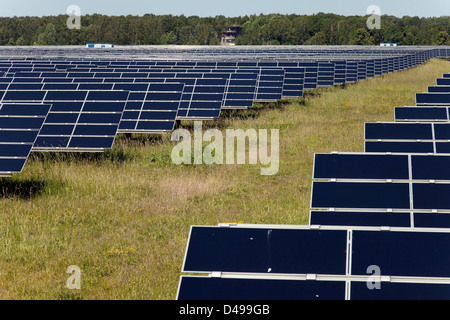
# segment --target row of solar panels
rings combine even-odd
[[[450,90],[440,82],[449,79],[450,75],[446,75],[425,93],[417,94],[417,106],[399,107],[395,110],[396,121],[391,123],[365,123],[366,153],[347,153],[315,154],[309,226],[252,225],[222,224],[216,227],[192,226],[189,237],[182,272],[208,274],[204,276],[182,275],[177,296],[179,300],[312,300],[321,299],[344,300],[403,300],[450,299],[450,257],[448,253],[450,241],[450,153],[444,148],[450,142],[449,125]],[[439,100],[439,106],[433,105]]]
[[[414,54],[418,52],[425,56],[448,56],[449,47],[403,47],[389,48],[353,46],[338,47],[332,46],[240,46],[233,47],[183,46],[117,46],[113,49],[93,50],[82,47],[66,46],[59,46],[55,47],[43,47],[1,48],[0,53],[0,58],[19,60],[42,59],[48,57],[62,59],[69,57],[81,60],[98,60],[105,57],[116,59],[130,58],[144,60],[143,57],[150,59],[160,60],[177,58],[184,61],[190,55],[206,60],[251,59],[287,59],[301,57],[311,57],[336,55],[357,56],[396,56],[410,53]]]
[[[245,109],[260,101],[276,101],[284,97],[299,97],[303,95],[303,90],[357,80],[385,72],[395,71],[401,66],[393,64],[398,58],[361,61],[335,62],[323,61],[290,63],[288,67],[278,62],[238,62],[234,68],[222,66],[217,61],[215,67],[207,67],[199,62],[169,62],[144,68],[117,68],[113,61],[89,62],[89,68],[75,60],[65,59],[66,65],[53,61],[9,59],[2,62],[3,77],[0,77],[0,102],[6,104],[51,104],[49,113],[31,149],[35,151],[87,151],[96,152],[111,148],[117,133],[159,133],[173,130],[176,120],[208,120],[218,118],[222,109]],[[5,175],[21,171],[26,153],[14,154],[14,146],[22,142],[7,138],[7,133],[21,128],[5,128],[4,155],[9,164],[16,157],[15,165],[3,166],[0,170]],[[372,65],[374,73],[367,74],[367,65]],[[404,59],[411,62],[411,54]],[[381,69],[374,68],[378,62]],[[402,64],[403,68],[412,64]]]
[[[110,66],[94,67],[94,64],[89,67],[81,66],[55,64],[52,68],[42,66],[41,64],[27,67],[21,66],[6,66],[0,67],[0,71],[6,77],[13,76],[32,77],[39,73],[41,77],[98,77],[131,78],[148,78],[175,75],[186,77],[198,77],[195,73],[255,72],[257,69],[269,72],[267,68],[275,68],[279,71],[284,70],[286,79],[285,85],[304,84],[300,80],[304,79],[305,89],[313,89],[319,86],[327,86],[349,82],[353,82],[385,73],[393,72],[414,66],[422,62],[409,62],[401,64],[396,64],[388,59],[381,59],[377,60],[347,61],[317,61],[290,63],[240,63],[236,66],[206,66],[196,65],[199,62],[193,62],[194,65],[177,65],[179,62],[168,62],[164,65],[141,67],[137,68]],[[63,70],[70,73],[65,76],[63,72],[58,72],[54,75],[50,74],[58,70]],[[293,93],[284,92],[284,96],[291,97]],[[302,92],[295,92],[296,97]]]
[[[49,71],[57,69],[86,68],[103,68],[114,67],[118,68],[143,69],[154,67],[207,67],[211,68],[226,67],[297,67],[304,63],[317,63],[321,64],[332,63],[345,64],[350,62],[355,63],[361,63],[362,66],[368,65],[368,67],[385,68],[402,68],[402,66],[418,64],[430,58],[419,55],[408,54],[403,56],[389,57],[345,57],[347,56],[331,57],[299,58],[286,60],[280,59],[265,60],[223,61],[197,61],[199,60],[187,61],[168,60],[160,61],[131,61],[123,60],[119,61],[113,60],[91,61],[66,60],[62,61],[56,60],[46,60],[16,61],[0,60],[1,70],[14,72],[19,71],[28,71],[31,69],[36,69],[36,71]]]
[[[409,67],[415,64],[411,54],[404,57],[404,64],[397,64],[403,57],[357,61],[322,61],[289,63],[271,62],[237,62],[234,67],[222,65],[216,61],[214,66],[206,66],[200,62],[154,61],[155,65],[142,65],[137,68],[123,68],[130,63],[105,59],[84,63],[67,58],[63,64],[59,59],[45,61],[36,59],[24,60],[11,58],[2,60],[0,64],[0,102],[4,109],[4,125],[0,127],[2,138],[0,175],[9,176],[14,172],[20,172],[31,151],[73,151],[96,152],[111,148],[118,133],[160,133],[173,130],[176,120],[207,120],[219,118],[222,109],[245,109],[260,101],[276,101],[286,97],[301,97],[304,90],[322,86],[355,81],[368,77]],[[42,105],[49,108],[48,113],[42,114]],[[37,113],[33,115],[33,105]]]

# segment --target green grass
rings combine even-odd
[[[445,72],[450,72],[450,62],[442,60],[433,60],[419,67],[341,87],[319,89],[303,98],[271,104],[260,104],[251,110],[225,113],[219,120],[204,124],[204,128],[235,129],[280,129],[280,172],[274,176],[260,176],[260,165],[177,166],[172,164],[170,156],[174,145],[169,136],[153,137],[138,135],[129,138],[119,135],[113,149],[103,154],[33,154],[22,173],[9,178],[0,179],[0,299],[175,299],[187,238],[191,225],[214,225],[227,222],[285,224],[308,224],[313,159],[315,153],[337,151],[363,151],[364,122],[393,121],[394,106],[415,105],[415,92],[422,92]],[[81,268],[81,291],[66,289],[66,268],[74,264]],[[192,129],[192,123],[181,123],[186,127]]]

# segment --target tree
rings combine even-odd
[[[15,44],[16,45],[18,46],[22,46],[27,45],[27,44],[23,36],[22,36],[18,38]]]
[[[446,17],[431,18],[382,16],[382,30],[368,30],[366,26],[367,16],[343,16],[332,14],[319,13],[314,15],[298,15],[264,14],[239,17],[228,17],[222,16],[210,17],[161,15],[146,14],[142,16],[109,16],[97,14],[81,16],[81,29],[68,29],[66,25],[67,15],[39,17],[22,17],[0,18],[0,45],[81,45],[87,42],[110,42],[123,45],[174,44],[193,45],[219,45],[222,33],[227,26],[242,26],[242,35],[237,38],[236,43],[240,45],[259,45],[270,44],[293,45],[309,44],[318,45],[348,45],[352,44],[371,45],[383,42],[395,42],[401,45],[450,45],[450,19]]]
[[[52,23],[48,23],[45,27],[45,28],[43,32],[39,34],[37,41],[38,46],[39,45],[53,45],[57,44],[57,33],[55,28],[53,24]]]
[[[445,31],[442,31],[437,34],[436,41],[435,40],[436,45],[450,45],[450,38],[449,34]]]
[[[359,45],[368,45],[373,44],[373,41],[371,37],[369,32],[365,29],[364,28],[360,28],[356,30],[356,33],[354,37],[354,44]]]
[[[177,38],[176,34],[172,31],[166,33],[161,36],[160,43],[164,45],[172,44],[176,44],[177,42]]]

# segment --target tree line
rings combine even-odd
[[[237,38],[236,45],[377,45],[382,42],[394,42],[400,45],[450,45],[450,17],[423,18],[406,16],[401,18],[385,15],[381,16],[381,29],[369,30],[366,24],[368,16],[344,16],[332,14],[319,13],[314,15],[295,15],[267,14],[233,17],[217,16],[211,17],[160,15],[146,14],[142,16],[109,16],[96,14],[81,16],[81,29],[69,29],[67,25],[68,15],[40,17],[20,17],[0,18],[0,45],[83,45],[87,42],[109,42],[120,45],[220,45],[222,33],[227,26],[242,26],[242,35]]]

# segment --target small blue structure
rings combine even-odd
[[[112,43],[86,43],[86,47],[89,48],[113,48],[114,46],[114,44]]]

